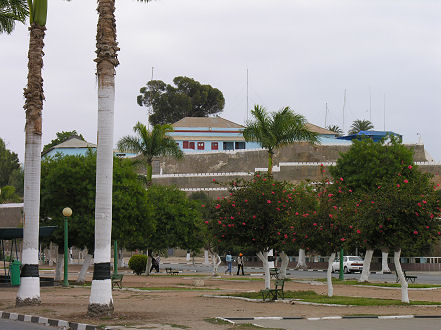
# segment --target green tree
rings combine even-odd
[[[84,137],[80,134],[77,133],[76,130],[72,130],[74,131],[65,131],[57,132],[56,135],[56,139],[51,140],[51,142],[43,146],[43,152],[44,152],[57,145],[69,139],[70,137],[75,136],[84,141],[85,141]]]
[[[20,165],[18,155],[6,148],[5,142],[0,138],[0,188],[11,183],[11,177],[13,176],[14,172],[20,169]]]
[[[283,240],[288,239],[288,215],[291,209],[290,186],[286,183],[273,180],[271,176],[256,174],[253,180],[249,181],[237,180],[231,184],[229,196],[220,200],[213,205],[213,216],[206,224],[213,235],[213,241],[219,246],[238,246],[243,249],[254,249],[258,251],[257,255],[263,263],[265,274],[265,288],[269,288],[270,282],[268,263],[268,252],[272,249],[283,249]]]
[[[193,79],[188,77],[178,76],[173,79],[174,86],[165,83],[159,80],[152,80],[147,83],[146,86],[141,88],[137,100],[138,105],[142,106],[151,107],[152,111],[149,121],[152,125],[163,124],[171,124],[185,117],[206,117],[211,114],[215,114],[220,112],[224,109],[225,101],[222,92],[215,88],[209,85],[203,85]]]
[[[413,158],[413,152],[402,144],[396,137],[391,136],[387,139],[380,142],[375,142],[371,139],[367,138],[360,140],[353,140],[353,144],[347,152],[340,155],[335,167],[330,167],[330,171],[336,182],[343,178],[346,185],[358,195],[375,193],[382,184],[394,179],[398,173],[408,173],[402,169],[412,164]],[[359,242],[359,246],[366,249],[364,266],[359,281],[362,282],[368,281],[370,270],[370,264],[375,248],[379,248],[385,251],[385,247],[374,235],[371,239],[367,237],[367,239]],[[368,215],[375,217],[375,214],[365,214],[364,218],[368,226],[370,222],[375,221],[375,219],[367,219]],[[354,197],[353,205],[360,204],[357,200],[364,200],[363,196]]]
[[[24,24],[26,19],[29,14],[28,7],[28,0],[0,0],[0,34],[5,33],[10,34],[14,30],[15,26],[15,22],[18,21]]]
[[[401,283],[402,291],[402,302],[409,302],[407,283],[402,272],[400,262],[401,249],[406,248],[418,253],[437,242],[441,233],[441,229],[439,221],[440,213],[440,205],[439,194],[435,190],[428,174],[424,174],[410,164],[393,178],[385,182],[375,192],[371,191],[364,196],[364,200],[358,201],[354,208],[355,219],[353,228],[361,231],[359,240],[376,240],[377,244],[381,244],[394,252],[395,267]]]
[[[256,105],[251,112],[255,121],[248,121],[243,133],[245,140],[259,142],[263,148],[268,149],[268,174],[272,176],[273,156],[277,149],[285,145],[298,141],[305,141],[313,143],[318,143],[317,134],[309,130],[306,125],[306,120],[302,115],[294,113],[288,106],[270,115],[263,107]]]
[[[374,128],[373,124],[368,120],[355,120],[352,124],[350,129],[348,133],[350,135],[356,134],[360,132],[361,131],[366,131],[370,130]]]
[[[152,162],[154,157],[163,156],[171,156],[179,159],[183,157],[183,153],[172,138],[166,135],[166,132],[174,129],[169,125],[155,125],[152,131],[149,131],[145,125],[139,122],[133,127],[133,129],[137,136],[126,136],[120,139],[118,143],[118,147],[121,151],[128,152],[140,153],[141,161],[145,163],[147,172],[146,179],[148,185],[151,185],[152,179]]]
[[[42,163],[41,198],[41,215],[43,224],[58,226],[51,240],[60,246],[64,245],[62,208],[69,206],[73,211],[73,215],[69,220],[69,245],[81,248],[87,248],[90,254],[94,254],[94,227],[96,164],[96,153],[89,152],[85,155],[78,155],[58,156],[44,159]],[[113,183],[112,238],[118,240],[120,246],[129,248],[137,242],[144,239],[153,228],[152,217],[146,195],[146,190],[137,178],[137,174],[132,162],[126,159],[114,158]]]
[[[21,198],[16,194],[15,187],[6,185],[0,189],[0,204],[5,203],[16,203],[21,201]]]
[[[335,167],[331,167],[330,171],[333,177],[337,180],[344,177],[344,183],[354,191],[375,191],[380,183],[388,179],[393,177],[402,170],[403,166],[411,165],[413,161],[413,152],[405,146],[395,137],[390,137],[389,140],[385,140],[381,142],[375,142],[369,138],[365,138],[361,140],[354,140],[349,150],[345,153],[341,153]]]

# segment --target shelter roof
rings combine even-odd
[[[0,228],[0,240],[9,240],[23,238],[23,228],[11,227],[7,228]],[[41,226],[39,229],[39,237],[47,237],[51,236],[53,232],[57,227],[55,226]]]

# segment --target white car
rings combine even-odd
[[[357,272],[361,272],[363,268],[363,265],[364,261],[361,257],[357,256],[344,256],[343,259],[343,267],[344,273]],[[336,258],[334,262],[332,264],[332,272],[339,272],[340,270],[340,263],[339,258]]]

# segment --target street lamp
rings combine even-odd
[[[63,286],[67,287],[68,285],[69,287],[68,278],[68,219],[72,214],[72,210],[68,207],[67,207],[63,209],[62,213],[64,217],[64,277]]]

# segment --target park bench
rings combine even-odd
[[[417,276],[409,275],[406,274],[405,270],[402,270],[406,281],[409,282],[409,279],[411,283],[415,283],[415,281],[417,278]],[[396,279],[396,283],[400,282],[399,281],[399,277],[397,272],[395,269]]]
[[[122,287],[123,274],[112,274],[111,278],[112,286],[112,290],[115,286],[115,285],[121,289]]]
[[[279,269],[277,268],[269,268],[270,274],[270,278],[272,277],[276,279],[280,278],[279,277]]]
[[[179,271],[178,270],[174,270],[171,268],[165,268],[167,274],[172,275],[178,275],[179,273]]]
[[[278,297],[282,297],[283,300],[284,298],[284,284],[285,280],[283,279],[276,279],[274,283],[274,289],[269,289],[261,290],[262,298],[263,301],[270,300],[274,301],[278,299]]]

